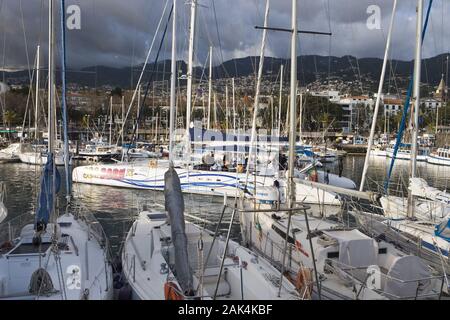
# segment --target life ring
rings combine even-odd
[[[298,271],[295,284],[296,288],[300,294],[306,298],[310,298],[311,296],[313,287],[312,282],[312,273],[310,268],[302,267],[300,267],[299,271]]]
[[[172,282],[166,282],[164,285],[164,290],[165,300],[184,300],[184,298],[182,294],[181,295],[180,290],[176,284]]]

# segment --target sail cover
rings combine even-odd
[[[356,268],[365,267],[377,264],[377,252],[378,248],[376,242],[371,238],[357,230],[352,230],[350,231],[324,231],[325,234],[335,239],[339,242],[339,261],[344,264]]]
[[[447,218],[441,223],[435,227],[435,235],[440,237],[450,242],[450,218]]]
[[[42,224],[45,226],[47,225],[53,206],[54,196],[59,192],[61,179],[60,175],[58,171],[54,165],[54,157],[53,153],[49,153],[47,157],[47,162],[44,169],[41,179],[41,186],[40,190],[38,206],[35,219],[35,225]],[[53,193],[53,190],[53,169],[55,169],[55,189]]]
[[[425,295],[431,291],[431,279],[430,281],[431,274],[427,265],[417,256],[407,255],[409,256],[396,257],[391,265],[387,274],[387,277],[385,285],[385,292],[396,298],[413,298],[417,295]]]
[[[189,264],[188,249],[187,247],[188,243],[185,230],[184,211],[184,201],[179,177],[172,164],[171,164],[164,177],[165,183],[164,189],[165,201],[165,207],[168,212],[169,216],[172,236],[172,240],[175,252],[175,267],[177,278],[177,280],[186,296],[191,296],[194,294],[193,285],[193,274]]]

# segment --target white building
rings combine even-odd
[[[339,91],[333,90],[326,90],[328,91],[323,91],[317,92],[313,91],[309,91],[309,93],[313,96],[321,97],[326,98],[331,102],[334,103],[339,103],[341,97],[339,93]]]
[[[432,98],[425,98],[427,99],[422,99],[421,102],[422,106],[424,106],[426,110],[436,110],[436,108],[440,108],[442,105],[442,103],[440,99]]]
[[[398,115],[397,114],[402,111],[403,105],[404,104],[403,100],[396,98],[384,98],[382,102],[383,102],[384,108],[384,114],[388,116]]]
[[[344,113],[344,119],[341,124],[343,128],[344,132],[350,132],[356,129],[358,117],[358,105],[362,105],[366,111],[372,112],[374,105],[374,100],[368,96],[345,96],[347,97],[340,98],[337,104],[341,105],[343,109]]]

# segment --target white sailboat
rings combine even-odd
[[[77,300],[86,299],[99,300],[111,298],[113,293],[112,282],[112,269],[108,260],[107,241],[101,228],[96,220],[85,214],[71,212],[70,206],[64,215],[57,217],[56,198],[60,183],[60,178],[53,158],[55,129],[54,124],[54,109],[56,105],[54,97],[54,85],[49,85],[49,151],[41,182],[41,186],[38,209],[35,215],[33,224],[28,222],[34,217],[27,214],[20,216],[1,225],[0,266],[0,299],[29,300]],[[49,0],[49,83],[54,84],[54,33],[53,12],[54,0]],[[65,85],[65,63],[63,63],[63,92]],[[63,93],[63,104],[65,98]],[[65,12],[64,7],[61,12]]]
[[[416,253],[425,258],[445,275],[447,292],[449,285],[446,275],[450,269],[445,261],[448,257],[450,245],[449,229],[450,207],[450,194],[432,187],[422,178],[417,177],[416,163],[419,159],[420,148],[417,143],[418,111],[414,106],[414,128],[412,136],[412,144],[407,151],[407,155],[399,156],[411,161],[411,174],[408,187],[408,198],[391,195],[386,195],[379,198],[383,215],[367,213],[357,210],[356,216],[362,225],[371,231],[376,230],[375,234],[380,235],[390,232],[398,233],[392,237],[392,242],[398,241],[401,247],[405,248],[414,244],[407,252]],[[418,14],[416,36],[416,56],[415,61],[413,102],[419,101],[420,97],[421,44],[423,31],[422,30],[423,0],[418,0]],[[367,162],[363,175],[363,182],[367,171]],[[376,123],[376,112],[373,119]],[[364,188],[362,182],[360,190]]]
[[[410,176],[408,190],[408,199],[389,195],[381,197],[380,201],[384,211],[384,215],[388,218],[397,220],[397,225],[401,219],[410,226],[411,222],[405,220],[420,220],[424,222],[438,224],[444,221],[448,221],[450,212],[450,194],[429,186],[425,180],[417,176],[417,162],[419,159],[419,152],[420,148],[418,144],[419,112],[416,102],[420,100],[420,88],[422,49],[422,40],[421,36],[422,32],[423,10],[423,0],[418,0],[418,13],[416,43],[416,51],[414,75],[414,89],[413,96],[414,106],[413,111],[414,119],[412,135],[411,153],[410,151],[411,163]]]
[[[11,144],[6,148],[0,150],[0,163],[13,162],[15,162],[20,161],[19,154],[20,154],[21,144],[19,143],[15,143]]]
[[[279,289],[280,273],[267,260],[256,255],[248,249],[231,240],[220,237],[215,239],[210,233],[191,223],[179,226],[180,221],[184,221],[181,208],[181,216],[177,222],[169,208],[170,219],[166,212],[148,211],[142,211],[130,229],[123,248],[122,257],[123,272],[132,290],[132,298],[140,300],[208,300],[215,299],[224,300],[249,300],[300,299],[300,295],[296,290],[295,286],[285,279]],[[184,208],[173,196],[168,199],[166,193],[166,204],[169,200],[173,207]],[[166,190],[174,188],[171,181],[166,182]],[[176,172],[172,169],[168,169],[169,176],[176,176]],[[186,259],[180,262],[180,256]],[[181,189],[179,195],[182,200]]]
[[[19,159],[23,163],[34,165],[39,165],[41,166],[47,163],[47,150],[48,146],[44,145],[33,145],[30,143],[20,143],[20,146],[18,154]],[[40,46],[37,46],[36,65],[37,70],[36,81],[36,90],[35,113],[35,138],[37,142],[39,138],[39,123],[38,119],[39,99],[39,86],[40,58]],[[64,165],[64,156],[62,151],[59,151],[54,154],[54,160],[56,165],[60,166]]]
[[[28,143],[21,143],[21,151],[19,154],[19,158],[22,163],[33,165],[38,165],[42,166],[46,164],[47,160],[47,146],[33,146]],[[64,166],[64,154],[62,150],[60,150],[55,152],[54,157],[55,164],[58,166]]]
[[[256,186],[269,186],[278,185],[280,194],[285,194],[286,180],[284,176],[279,174],[278,170],[272,175],[260,174],[250,171],[248,165],[246,173],[232,172],[224,170],[201,170],[191,162],[191,145],[189,137],[192,96],[192,73],[194,50],[194,42],[196,23],[196,13],[193,9],[190,29],[188,70],[187,79],[187,106],[186,133],[184,138],[186,139],[184,160],[175,163],[176,170],[180,178],[183,192],[219,196],[234,196],[241,190],[252,193]],[[168,161],[164,160],[159,161],[151,160],[146,163],[133,163],[103,164],[88,166],[81,166],[73,169],[73,182],[132,188],[156,190],[164,190],[163,177],[168,167]],[[341,202],[335,194],[299,184],[295,194],[299,201],[324,208],[334,213],[340,209]],[[264,50],[261,49],[260,70],[256,87],[260,86],[264,56]],[[253,157],[253,144],[256,136],[255,128],[252,135],[249,158]],[[255,104],[253,129],[256,127],[256,119],[258,103]],[[258,101],[258,90],[254,100]],[[262,48],[264,49],[264,38]]]
[[[299,295],[293,285],[287,281],[277,284],[283,277],[269,262],[229,239],[233,221],[230,222],[227,238],[213,236],[205,230],[184,221],[184,203],[180,180],[172,165],[170,165],[164,176],[164,188],[167,213],[145,211],[141,212],[128,233],[122,252],[123,272],[132,290],[134,299],[153,300],[199,300],[224,299],[228,300],[289,299],[300,299]],[[174,54],[176,41],[175,36],[176,23],[174,18],[173,22],[172,55],[172,81],[176,75]],[[197,1],[193,0],[191,6],[191,20],[195,15]],[[171,114],[174,114],[175,100],[171,99]],[[175,120],[171,116],[170,127],[172,134]],[[173,80],[172,85],[172,98],[175,94],[175,84]],[[176,0],[173,9],[176,18]],[[173,139],[169,145],[172,152]],[[236,216],[234,210],[231,221]]]
[[[310,289],[314,297],[321,299],[404,299],[435,298],[439,296],[442,277],[434,277],[427,264],[415,256],[402,253],[392,244],[371,238],[354,228],[345,228],[337,223],[307,216],[307,207],[295,207],[293,169],[289,174],[290,186],[288,196],[288,209],[275,208],[276,200],[271,204],[242,201],[241,227],[244,240],[252,248],[262,253],[271,260],[279,264],[282,271],[286,270],[300,281],[301,287]],[[291,69],[291,97],[295,96],[297,71],[296,67],[297,19],[296,0],[293,0],[292,18]],[[295,122],[292,121],[290,127],[290,147],[294,147]],[[290,115],[296,115],[295,97],[291,104]],[[292,154],[289,159],[290,165],[295,161]]]

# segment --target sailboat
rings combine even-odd
[[[165,192],[167,213],[150,210],[141,211],[129,231],[123,248],[122,257],[123,272],[132,290],[132,298],[142,300],[209,300],[214,299],[225,300],[268,300],[279,299],[288,300],[301,298],[294,285],[286,279],[280,283],[281,275],[267,260],[229,238],[215,237],[209,232],[191,223],[185,222],[183,212],[184,207],[179,178],[175,170],[171,166],[166,173]]]
[[[19,149],[17,153],[20,160],[23,163],[35,165],[39,165],[44,166],[47,162],[47,150],[48,146],[44,145],[33,145],[30,143],[23,142],[19,144]],[[35,138],[37,143],[39,137],[38,122],[39,96],[39,83],[40,61],[40,46],[37,46],[36,65],[37,70],[36,79],[36,90],[35,113]],[[64,156],[62,151],[54,153],[54,160],[56,165],[60,166],[64,165]]]
[[[1,243],[0,248],[0,299],[29,300],[100,300],[112,298],[112,271],[107,252],[107,240],[100,225],[93,217],[73,211],[68,204],[64,215],[58,216],[56,205],[56,199],[60,186],[61,178],[54,161],[54,149],[55,129],[53,125],[49,125],[49,146],[46,163],[42,174],[38,208],[35,214],[33,223],[28,223],[32,216],[26,214],[0,226]],[[54,0],[49,0],[49,83],[54,84],[54,49],[55,45],[53,16]],[[63,62],[62,64],[64,125],[66,129],[65,140],[67,142],[67,122],[65,102],[65,63],[64,0],[61,1]],[[54,86],[49,84],[49,124],[54,124],[55,97]],[[67,190],[70,191],[70,182],[67,178]],[[66,168],[68,168],[68,157],[66,157]],[[65,150],[69,145],[65,143]]]
[[[421,299],[436,298],[440,296],[443,277],[433,275],[428,265],[417,256],[406,254],[397,249],[394,245],[380,239],[374,239],[354,228],[347,227],[329,220],[312,217],[307,213],[308,206],[295,206],[294,190],[296,186],[293,182],[294,173],[292,169],[289,173],[290,186],[287,196],[289,200],[287,209],[281,207],[275,202],[258,203],[254,201],[242,201],[241,227],[244,240],[249,247],[278,263],[281,270],[290,273],[294,279],[300,279],[301,288],[309,288],[312,292],[312,296],[319,299]],[[291,80],[291,97],[295,97],[297,68],[296,62],[297,34],[297,2],[292,0]],[[290,123],[290,147],[295,148],[295,121]],[[295,115],[296,104],[294,98],[291,102],[290,114]],[[292,154],[289,159],[291,165],[295,160]],[[253,208],[253,214],[244,214]],[[308,273],[311,277],[304,277]]]
[[[21,145],[20,143],[14,143],[12,144],[11,144],[6,148],[0,150],[0,163],[15,162],[21,161],[20,160],[19,156]]]
[[[300,297],[294,286],[286,280],[282,283],[277,283],[285,277],[267,261],[230,239],[231,228],[236,211],[233,212],[226,239],[218,236],[217,229],[215,235],[191,223],[184,223],[184,202],[180,179],[172,164],[164,175],[165,207],[168,213],[145,210],[141,212],[128,233],[122,252],[123,273],[132,290],[132,298],[146,300],[198,300],[225,299],[229,300],[260,299],[299,299]],[[170,132],[173,133],[174,123],[176,69],[175,65],[176,31],[176,0],[173,4],[172,67]],[[172,159],[173,138],[171,133],[169,146]],[[193,0],[192,6],[197,5]]]
[[[202,169],[202,164],[191,161],[191,154],[190,133],[191,123],[190,119],[192,99],[192,73],[197,4],[194,0],[191,10],[187,83],[187,106],[186,133],[184,138],[186,141],[184,158],[173,162],[181,181],[182,191],[186,193],[190,193],[223,197],[225,195],[231,197],[235,196],[237,192],[242,191],[251,193],[258,187],[278,185],[281,193],[285,193],[286,185],[286,180],[283,174],[276,170],[274,174],[268,175],[248,171],[244,173],[237,170],[229,171],[222,168],[216,170],[212,167],[207,170]],[[134,163],[102,164],[76,167],[73,171],[72,178],[74,182],[81,183],[141,189],[157,190],[162,191],[164,187],[164,175],[169,166],[169,161],[153,159]],[[341,203],[336,194],[315,189],[304,185],[299,185],[296,192],[297,200],[328,210],[333,213],[339,211]],[[257,82],[261,82],[262,70]],[[260,70],[263,63],[261,59],[260,64]],[[258,113],[255,109],[254,116]]]
[[[411,167],[407,198],[400,197],[392,195],[384,195],[380,200],[386,223],[394,229],[418,240],[420,244],[439,255],[448,256],[450,245],[449,239],[446,235],[450,218],[450,193],[431,187],[423,178],[417,177],[418,145],[419,111],[417,107],[417,103],[420,99],[420,76],[422,53],[422,44],[424,32],[422,30],[423,1],[418,0],[418,20],[417,29],[416,52],[414,75],[413,100],[414,104],[413,113],[414,117],[412,134],[411,155]],[[427,17],[428,17],[431,6],[430,4]],[[427,19],[424,26],[427,26]]]

